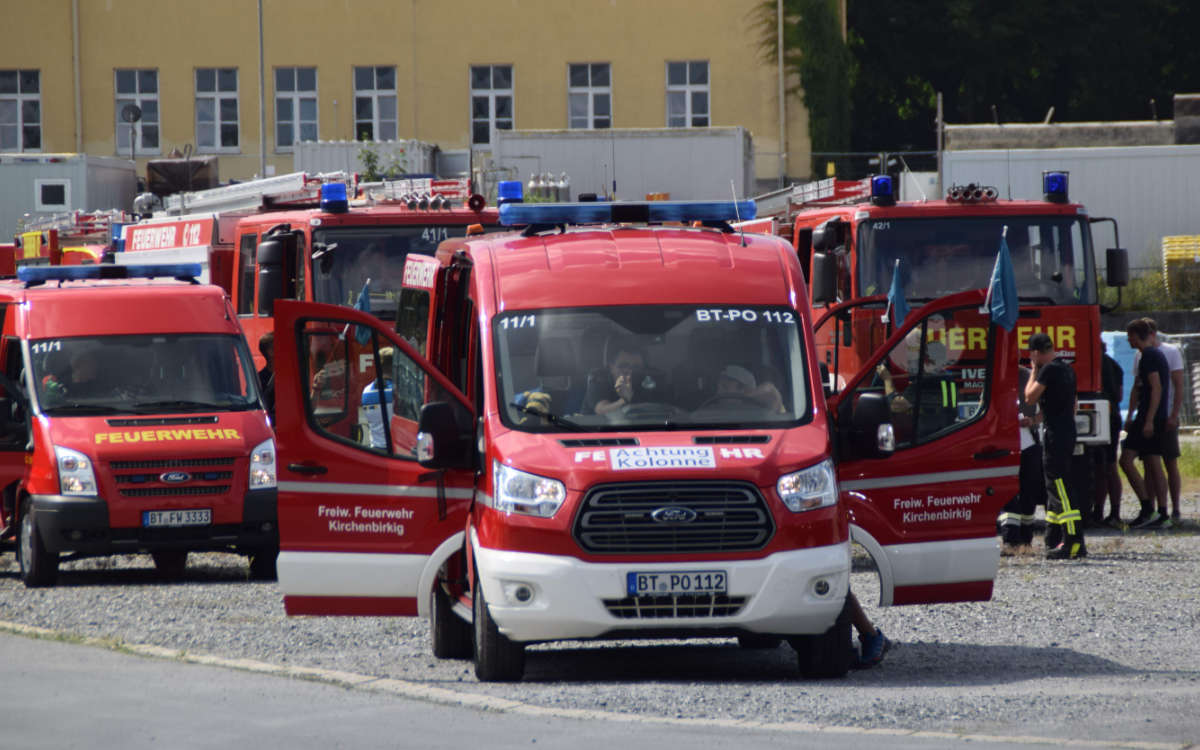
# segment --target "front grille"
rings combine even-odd
[[[574,538],[587,552],[603,554],[704,553],[754,551],[765,546],[774,532],[773,520],[761,495],[752,484],[741,482],[649,482],[600,485],[589,491],[584,498],[573,528]],[[675,517],[673,521],[654,520],[655,511],[667,509],[686,509],[681,513],[659,514],[660,519],[667,515]]]
[[[220,495],[228,493],[231,485],[207,485],[205,486],[162,486],[143,488],[120,488],[120,495],[128,497],[153,497],[176,496],[197,496]]]
[[[214,466],[233,466],[238,458],[234,457],[216,457],[212,458],[168,459],[136,461],[114,461],[109,463],[110,468],[115,471],[142,469],[167,469]]]
[[[212,424],[218,421],[218,416],[202,416],[198,417],[158,417],[123,419],[111,419],[106,421],[111,427],[165,426],[189,424]]]
[[[721,435],[717,436],[696,436],[693,440],[693,444],[704,445],[709,444],[713,445],[718,444],[764,444],[770,442],[770,436],[766,435]]]
[[[591,439],[563,439],[559,441],[562,446],[569,448],[592,447],[627,446],[636,446],[639,444],[636,438],[595,438]]]
[[[115,475],[116,484],[145,484],[155,482],[160,482],[160,474],[152,473],[150,474],[125,474]],[[217,481],[228,481],[233,479],[233,471],[211,471],[209,472],[198,472],[191,475],[191,480],[208,482]]]
[[[748,598],[743,596],[733,597],[722,594],[682,594],[662,596],[632,596],[619,599],[604,599],[603,604],[610,614],[621,619],[658,619],[704,617],[727,617],[736,615],[744,606]]]

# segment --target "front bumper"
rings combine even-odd
[[[474,557],[480,581],[492,617],[503,634],[517,642],[618,637],[718,634],[749,632],[785,635],[823,633],[835,622],[848,592],[850,564],[849,543],[775,553],[761,559],[679,563],[592,563],[569,557],[481,548],[474,542]],[[625,590],[628,572],[684,572],[718,569],[728,571],[728,598],[716,607],[693,600],[640,607]],[[525,603],[512,596],[518,584],[526,584],[534,595]]]
[[[275,489],[248,491],[245,496],[241,523],[178,527],[114,527],[110,526],[108,502],[104,499],[57,495],[34,495],[31,499],[34,516],[44,547],[51,552],[72,552],[83,555],[99,555],[161,550],[236,550],[278,549],[277,493]]]

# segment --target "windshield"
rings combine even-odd
[[[497,316],[492,323],[497,347],[498,387],[505,424],[529,431],[570,431],[723,428],[729,429],[789,425],[810,415],[800,316],[788,307],[712,306],[632,306],[514,311]]]
[[[30,341],[30,363],[40,409],[47,414],[149,413],[256,409],[259,402],[252,360],[242,336],[214,334],[157,334],[46,339]]]
[[[873,219],[862,222],[858,231],[859,285],[864,295],[888,293],[898,258],[906,300],[929,300],[954,292],[988,287],[1004,226],[1008,226],[1007,237],[1020,298],[1033,304],[1096,304],[1095,269],[1086,217],[1052,216],[999,216],[994,217],[899,219]]]
[[[405,258],[411,252],[432,255],[440,242],[449,238],[465,236],[467,224],[444,225],[375,226],[315,228],[313,232],[313,258],[314,302],[354,306],[362,310],[369,299],[369,311],[382,319],[394,320],[402,283]],[[365,288],[369,292],[363,304],[357,304]]]

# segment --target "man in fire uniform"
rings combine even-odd
[[[1047,529],[1046,538],[1046,558],[1051,559],[1077,559],[1087,555],[1083,534],[1083,512],[1073,503],[1067,488],[1067,479],[1075,446],[1076,434],[1074,417],[1077,397],[1075,375],[1070,365],[1057,357],[1051,337],[1044,333],[1035,333],[1029,340],[1033,376],[1026,385],[1025,394],[1027,403],[1039,403],[1043,417],[1043,466],[1048,496],[1046,508]]]

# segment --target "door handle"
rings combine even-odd
[[[986,449],[973,455],[973,458],[977,460],[996,460],[1010,455],[1011,451],[1004,449]]]
[[[327,473],[328,468],[322,465],[301,463],[289,463],[287,466],[288,470],[299,474],[318,475]]]

